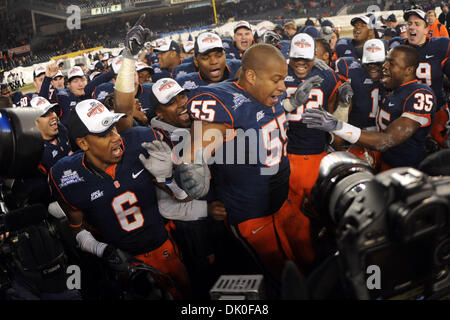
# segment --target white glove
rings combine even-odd
[[[119,73],[122,63],[123,57],[121,56],[117,56],[119,57],[114,58],[111,65],[113,70],[116,75]]]
[[[157,182],[164,183],[167,179],[172,177],[173,166],[171,149],[167,143],[159,141],[155,141],[151,142],[146,142],[142,143],[142,147],[146,149],[150,156],[147,158],[142,154],[139,155],[139,159],[146,169],[156,178]]]

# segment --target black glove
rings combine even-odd
[[[102,258],[108,266],[108,267],[117,272],[128,272],[132,270],[132,268],[131,264],[127,262],[128,258],[124,252],[108,244],[103,253]]]
[[[150,35],[150,30],[146,28],[144,29],[141,25],[147,15],[143,14],[139,18],[135,25],[127,32],[125,43],[126,47],[133,56],[138,54],[143,47]]]

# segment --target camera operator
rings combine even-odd
[[[412,47],[407,45],[399,45],[390,51],[383,66],[383,77],[382,81],[387,89],[393,91],[381,103],[377,119],[377,125],[379,132],[366,131],[339,120],[322,109],[307,109],[304,114],[302,122],[310,128],[319,129],[330,132],[353,144],[357,143],[365,147],[377,150],[382,152],[382,171],[393,167],[408,166],[417,168],[420,163],[425,157],[425,140],[430,130],[436,111],[436,98],[431,88],[426,85],[419,83],[416,77],[416,70],[420,61],[419,53]]]

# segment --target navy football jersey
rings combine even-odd
[[[42,84],[41,89],[39,93],[39,96],[46,98],[49,102],[53,103],[57,103],[57,91],[51,84],[51,80],[53,80],[49,77],[45,76],[43,81]]]
[[[360,57],[358,57],[353,44],[351,38],[341,38],[337,40],[335,52],[338,58],[343,57],[352,57],[357,59]]]
[[[191,90],[195,89],[200,86],[206,86],[211,82],[206,81],[202,76],[200,72],[194,72],[189,74],[180,76],[175,79],[182,87],[186,89]],[[237,72],[241,66],[241,60],[232,59],[227,61],[224,72],[224,79],[221,81],[232,79],[234,79]]]
[[[13,107],[24,107],[31,106],[30,104],[30,100],[29,96],[23,95],[23,93],[19,91],[15,91],[17,92],[12,93],[11,97],[13,102]]]
[[[104,172],[93,171],[86,162],[85,153],[78,152],[57,162],[50,171],[50,181],[53,192],[57,196],[59,201],[66,202],[73,210],[81,210],[87,223],[96,229],[105,242],[134,255],[145,253],[160,247],[168,238],[164,223],[158,209],[155,188],[152,182],[153,177],[143,166],[138,157],[142,153],[147,153],[140,145],[144,142],[150,142],[157,139],[154,131],[150,128],[134,127],[121,133],[124,152],[121,162],[116,165],[114,172],[110,175]]]
[[[379,104],[385,94],[385,88],[379,81],[373,82],[366,70],[362,66],[360,62],[353,58],[349,57],[345,57],[337,60],[335,70],[340,79],[344,81],[351,80],[351,84],[354,94],[352,101],[352,108],[349,114],[348,123],[362,129],[376,126],[376,117],[378,112]]]
[[[225,204],[228,220],[232,224],[237,224],[244,221],[273,214],[282,206],[288,195],[290,169],[286,149],[287,138],[286,131],[287,120],[284,110],[279,101],[274,107],[268,107],[259,103],[239,86],[236,82],[227,81],[197,88],[189,94],[193,97],[188,102],[188,111],[193,119],[224,124],[234,132],[234,137],[223,144],[221,148],[214,154],[214,163],[211,167],[214,189],[219,199]]]
[[[327,133],[320,130],[307,128],[306,125],[300,122],[305,108],[317,108],[321,107],[328,111],[328,103],[334,96],[341,83],[333,70],[322,71],[314,67],[305,79],[318,75],[324,79],[319,88],[312,88],[308,101],[303,105],[299,107],[294,111],[287,114],[287,118],[289,122],[288,137],[289,142],[287,148],[289,154],[308,155],[319,154],[325,151],[327,140]],[[299,84],[304,81],[297,78],[293,69],[289,65],[288,70],[288,75],[285,79],[286,91],[289,98],[295,92]]]
[[[172,78],[172,75],[168,70],[160,68],[159,63],[155,63],[157,64],[152,65],[154,72],[154,73],[152,76],[152,82],[154,83],[160,79],[165,78]]]
[[[178,77],[179,76],[185,75],[197,71],[197,69],[194,64],[193,62],[189,62],[185,63],[183,61],[183,63],[175,67],[172,73],[172,75],[174,79]]]
[[[380,131],[384,130],[393,122],[401,116],[410,118],[420,123],[421,127],[414,133],[414,135],[401,144],[391,148],[382,153],[383,162],[392,167],[408,166],[417,168],[420,163],[426,156],[425,149],[425,139],[429,132],[433,121],[436,110],[436,98],[431,88],[415,80],[404,84],[385,97],[382,101],[377,119],[377,126]]]

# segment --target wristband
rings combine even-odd
[[[178,200],[183,200],[187,198],[188,196],[184,190],[179,187],[176,183],[176,182],[171,179],[170,179],[165,182],[165,183],[167,186],[173,193]]]
[[[353,144],[357,142],[359,140],[361,133],[361,129],[344,122],[341,121],[342,125],[342,128],[338,130],[332,131],[332,133]]]
[[[133,93],[135,90],[135,82],[136,62],[135,60],[124,57],[122,63],[119,73],[117,77],[114,89],[120,92],[125,93]]]
[[[102,257],[104,251],[108,244],[97,241],[94,237],[93,237],[91,233],[86,230],[83,230],[76,235],[76,240],[79,246],[82,250],[93,254],[99,257]]]

